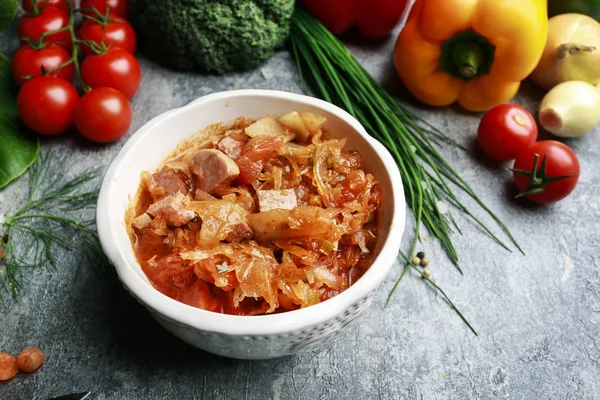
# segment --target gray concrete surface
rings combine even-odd
[[[347,335],[321,351],[272,361],[250,362],[220,358],[192,348],[170,335],[122,288],[112,270],[95,271],[65,255],[56,270],[27,272],[28,287],[18,299],[6,299],[0,306],[0,350],[16,353],[28,345],[43,348],[47,358],[43,368],[34,374],[20,374],[10,382],[0,383],[0,399],[40,399],[80,391],[93,391],[92,399],[395,399],[600,399],[600,175],[600,129],[582,138],[568,141],[580,157],[582,172],[577,190],[566,200],[546,208],[515,201],[511,177],[502,167],[488,163],[475,149],[469,153],[446,147],[441,151],[513,231],[528,255],[505,252],[464,218],[458,218],[464,234],[454,236],[465,276],[456,271],[435,241],[427,240],[419,247],[428,254],[435,279],[468,317],[480,335],[474,336],[435,291],[413,274],[406,277],[390,305],[384,308],[385,299],[400,271],[397,265],[377,295],[373,305]],[[133,100],[134,120],[129,134],[156,115],[211,92],[241,88],[263,88],[302,92],[289,54],[283,50],[256,71],[222,77],[170,72],[140,56],[144,83]],[[66,174],[109,163],[126,139],[107,146],[90,145],[73,134],[43,142],[43,149],[53,148],[68,167]],[[462,112],[456,108],[428,109],[416,106],[421,115],[465,145],[471,146],[480,116]],[[391,65],[392,40],[367,46],[354,43],[352,48],[367,68],[395,94],[406,99]],[[0,216],[16,207],[26,186],[25,178],[0,191]],[[535,111],[542,93],[527,83],[515,101]],[[0,51],[11,53],[18,46],[13,30],[0,36]],[[411,220],[402,244],[409,247]]]

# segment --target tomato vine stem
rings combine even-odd
[[[530,182],[523,192],[519,193],[515,198],[520,198],[528,195],[539,194],[544,192],[549,184],[553,182],[573,177],[574,175],[548,176],[546,172],[547,156],[545,153],[543,157],[541,165],[539,164],[540,156],[537,152],[534,156],[532,171],[510,168],[508,170],[517,174],[530,178]]]
[[[85,42],[78,39],[75,33],[75,13],[80,10],[75,8],[73,0],[67,0],[69,11],[69,20],[67,26],[54,30],[42,33],[40,36],[40,41],[42,44],[46,36],[61,32],[68,32],[72,43],[71,55],[70,59],[55,67],[46,71],[45,74],[48,75],[65,67],[72,63],[73,65],[78,79],[81,84],[81,88],[85,93],[92,89],[84,81],[81,75],[81,72],[79,60],[78,44]]]

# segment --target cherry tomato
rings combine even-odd
[[[137,38],[134,31],[130,24],[125,20],[119,17],[110,17],[115,22],[109,22],[103,25],[91,20],[84,21],[79,32],[79,39],[92,41],[100,45],[103,40],[105,45],[113,47],[117,46],[122,48],[131,53],[135,51]],[[85,56],[93,54],[92,50],[83,43],[81,48]]]
[[[19,115],[25,124],[34,131],[42,135],[52,136],[61,134],[68,130],[73,124],[73,112],[79,96],[76,90],[71,83],[59,78],[50,76],[42,76],[30,80],[23,85],[20,90],[17,97],[17,106]]]
[[[564,198],[574,190],[580,175],[580,166],[577,156],[568,146],[560,142],[549,140],[538,142],[520,153],[516,159],[513,168],[513,179],[520,193],[530,200],[539,203],[548,203],[555,202]],[[532,175],[536,154],[538,158],[535,181],[532,181]],[[545,158],[545,169],[543,166]]]
[[[115,89],[107,87],[94,88],[83,96],[77,103],[74,113],[75,123],[80,133],[88,139],[98,143],[109,143],[117,140],[126,134],[131,124],[132,118],[132,109],[130,104],[126,97],[120,92]]]
[[[24,45],[17,50],[12,59],[12,73],[15,80],[19,86],[23,85],[26,81],[32,78],[42,76],[42,68],[47,71],[57,67],[62,64],[68,61],[71,57],[63,47],[55,44],[52,44],[38,50],[34,49],[28,45]],[[56,76],[67,81],[71,81],[73,74],[73,65],[69,64],[51,73],[52,76]]]
[[[479,125],[478,132],[478,142],[485,153],[490,157],[498,161],[505,161],[515,159],[519,153],[534,144],[538,135],[538,130],[534,117],[524,108],[515,104],[503,104],[493,108],[484,115]]]
[[[92,9],[94,8],[98,11],[103,15],[105,15],[108,7],[109,12],[111,15],[115,15],[123,17],[127,17],[127,0],[81,0],[81,9]],[[95,13],[86,11],[84,14],[87,15],[95,16]]]
[[[110,49],[106,53],[99,55],[91,55],[85,58],[81,66],[81,70],[83,81],[92,88],[104,86],[113,88],[123,93],[126,97],[131,98],[135,94],[139,87],[141,79],[141,70],[138,62],[132,54],[121,48],[117,47]]]
[[[68,26],[69,16],[55,6],[47,5],[37,16],[29,15],[25,15],[22,17],[18,27],[18,35],[24,45],[26,43],[24,38],[28,38],[34,42],[38,42],[43,33],[60,29]],[[47,35],[44,40],[44,44],[56,43],[64,47],[70,52],[72,45],[70,35],[68,31],[59,32]]]
[[[56,7],[68,15],[69,13],[69,9],[68,5],[67,0],[37,0],[37,9],[40,10],[47,5],[50,5]],[[24,0],[22,4],[24,11],[29,13],[33,12],[33,4],[36,3],[36,0]]]

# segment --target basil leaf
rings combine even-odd
[[[11,85],[12,79],[10,61],[0,53],[0,188],[2,188],[25,172],[38,156],[39,146],[39,138],[33,138],[29,132],[24,128],[19,119],[16,103],[16,99],[11,89]],[[0,0],[1,5],[3,0]]]
[[[11,23],[15,16],[18,6],[18,0],[0,0],[0,32],[4,29]]]

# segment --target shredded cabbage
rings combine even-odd
[[[133,218],[128,223],[133,233],[132,240],[140,264],[157,289],[172,297],[198,307],[232,314],[251,315],[286,311],[313,305],[344,291],[359,278],[369,266],[377,236],[377,212],[381,203],[381,195],[375,177],[363,170],[359,152],[344,150],[346,139],[327,139],[327,128],[312,129],[310,138],[300,144],[276,137],[279,130],[290,137],[288,128],[271,130],[269,137],[261,135],[254,126],[251,139],[239,141],[241,155],[234,160],[240,171],[237,179],[207,192],[198,189],[203,174],[191,175],[188,163],[199,149],[216,148],[221,139],[233,132],[239,137],[253,121],[241,118],[237,123],[218,128],[214,126],[171,157],[163,165],[160,171],[176,170],[177,174],[163,174],[159,181],[148,172],[143,172],[140,196],[131,206]],[[170,175],[181,177],[183,172],[193,184],[185,196],[185,213],[193,212],[196,217],[185,225],[174,227],[158,212],[149,224],[133,225],[133,219],[145,212],[153,200],[148,191],[148,185],[167,182]],[[295,194],[298,206],[289,210],[275,193],[258,201],[256,190],[287,190]],[[219,166],[206,166],[206,173],[220,173],[211,169]],[[261,203],[267,211],[261,212]]]

